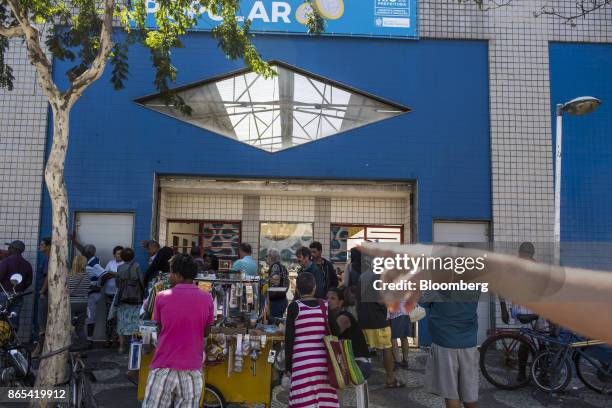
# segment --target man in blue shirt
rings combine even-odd
[[[253,260],[252,255],[252,249],[250,244],[246,243],[241,243],[239,247],[238,254],[240,259],[233,263],[231,270],[237,272],[245,272],[246,276],[253,278],[258,276],[258,270],[257,263]]]
[[[432,340],[432,344],[426,368],[425,387],[427,391],[445,398],[447,408],[460,408],[462,403],[465,408],[476,408],[476,403],[478,399],[479,377],[478,365],[479,361],[479,353],[477,347],[478,317],[477,312],[479,292],[464,292],[460,294],[445,292],[436,292],[437,301],[429,302],[425,304],[428,314],[428,327]]]
[[[317,266],[313,261],[311,252],[308,247],[300,247],[296,252],[296,256],[301,269],[298,275],[305,272],[309,272],[313,275],[315,279],[316,287],[314,296],[315,298],[326,299],[327,291],[326,286],[325,277],[323,273]]]

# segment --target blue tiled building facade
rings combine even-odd
[[[133,100],[155,92],[148,51],[134,46],[129,52],[130,77],[124,90],[115,92],[110,84],[108,69],[103,78],[89,88],[74,109],[71,118],[71,142],[65,167],[72,221],[76,212],[129,212],[135,214],[133,246],[145,239],[159,238],[158,200],[156,179],[171,175],[217,179],[310,180],[404,182],[412,185],[410,240],[414,242],[433,242],[433,227],[435,220],[493,222],[493,185],[497,151],[492,148],[491,129],[497,126],[490,112],[498,101],[490,101],[489,44],[483,40],[460,40],[424,39],[416,41],[356,38],[312,38],[296,36],[259,35],[254,42],[266,60],[276,60],[411,108],[412,112],[272,154],[147,109]],[[550,109],[552,122],[555,103],[588,93],[605,100],[601,108],[588,118],[566,118],[562,206],[562,241],[606,243],[612,234],[612,212],[609,205],[612,176],[612,107],[612,80],[607,74],[612,63],[612,45],[550,43]],[[193,32],[185,41],[185,47],[172,56],[179,71],[178,85],[211,78],[243,67],[242,63],[226,60],[209,34]],[[611,260],[581,256],[567,250],[564,258],[567,264],[607,268]],[[50,206],[46,194],[43,200],[40,236],[48,235],[50,228]],[[67,64],[54,60],[54,78],[64,86]],[[529,194],[529,182],[522,187],[519,179],[516,195]],[[525,118],[516,115],[517,132]],[[528,143],[521,154],[530,155]],[[512,216],[503,222],[512,224]],[[147,262],[142,253],[139,260]]]

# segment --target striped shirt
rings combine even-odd
[[[330,386],[328,375],[327,354],[323,339],[326,333],[327,305],[310,306],[299,300],[296,302],[298,309],[298,315],[294,322],[295,332],[295,337],[292,350],[291,387],[290,385],[289,408],[309,408],[313,407],[320,408],[326,407],[331,408],[339,408],[339,403],[335,389]]]
[[[73,275],[69,275],[69,281],[70,303],[88,303],[88,296],[90,289],[90,281],[88,273],[84,272],[85,273]]]

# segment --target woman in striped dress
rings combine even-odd
[[[314,299],[315,287],[315,279],[313,275],[307,272],[302,272],[297,279],[297,290],[301,298],[290,304],[287,313],[286,333],[285,337],[286,367],[291,376],[289,403],[290,408],[309,408],[313,407],[338,408],[339,404],[336,390],[329,384],[328,373],[327,355],[323,339],[326,333],[327,321],[327,304],[319,304],[319,299]]]

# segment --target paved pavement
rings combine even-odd
[[[603,396],[585,388],[578,380],[574,380],[566,392],[547,401],[547,396],[530,387],[514,391],[497,390],[481,377],[479,407],[490,408],[608,408],[612,407],[612,396]],[[375,370],[369,382],[370,400],[371,408],[390,408],[394,407],[411,408],[444,408],[443,399],[423,392],[423,383],[426,352],[414,349],[410,357],[410,369],[398,371],[399,375],[407,385],[404,389],[390,390],[384,388],[384,371],[379,361],[375,361]],[[125,369],[128,357],[109,350],[94,350],[89,353],[88,363],[93,369],[98,381],[93,384],[93,389],[100,408],[135,408],[141,406],[136,397],[136,387],[125,378]],[[278,386],[274,391],[272,408],[287,407],[287,391]],[[355,397],[351,391],[341,393],[342,406],[355,407]]]

